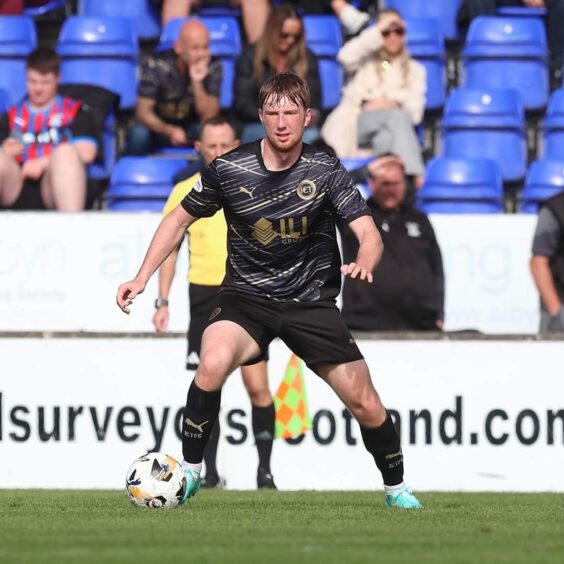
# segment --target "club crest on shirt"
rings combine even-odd
[[[407,235],[414,238],[418,238],[421,237],[421,229],[419,224],[414,222],[406,222],[405,225],[407,231]]]
[[[296,190],[299,197],[304,200],[311,200],[315,195],[317,190],[316,186],[314,182],[309,180],[302,180],[298,185]]]

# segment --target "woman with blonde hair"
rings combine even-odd
[[[234,92],[234,108],[236,117],[243,127],[241,138],[242,144],[263,137],[263,129],[258,117],[258,95],[261,85],[271,76],[284,72],[293,72],[305,80],[310,88],[310,102],[314,123],[318,120],[321,103],[321,91],[318,66],[315,55],[306,47],[303,21],[294,8],[287,4],[282,4],[272,9],[266,24],[264,33],[256,44],[248,46],[242,53],[237,62]],[[319,131],[314,125],[305,130],[304,141],[309,142],[319,136]]]
[[[425,105],[426,73],[423,66],[410,57],[405,44],[406,24],[396,10],[385,9],[378,13],[376,25],[369,28],[343,46],[338,55],[338,59],[349,76],[349,80],[343,91],[341,102],[328,117],[322,130],[322,135],[326,142],[333,146],[339,157],[376,156],[390,153],[398,156],[404,162],[406,173],[420,178],[425,171],[420,147],[414,128],[422,119]]]

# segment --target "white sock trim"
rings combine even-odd
[[[395,493],[396,493],[405,487],[405,482],[402,481],[400,484],[392,486],[384,485],[384,489],[386,494],[389,495]]]
[[[192,471],[200,475],[202,470],[203,462],[197,463],[189,463],[184,460],[183,460],[181,465],[184,470],[188,468]]]

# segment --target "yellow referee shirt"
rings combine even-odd
[[[187,232],[189,237],[189,263],[188,282],[194,284],[208,286],[218,286],[222,283],[225,273],[227,254],[227,226],[222,209],[213,216],[208,218],[202,218],[188,228]],[[195,184],[200,178],[200,172],[177,184],[171,193],[162,212],[166,215],[176,207],[192,189]]]

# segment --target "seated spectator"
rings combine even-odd
[[[265,32],[256,45],[248,46],[240,56],[237,62],[234,92],[234,108],[236,118],[243,127],[241,142],[245,143],[253,141],[265,135],[263,128],[258,118],[258,97],[260,88],[263,82],[275,74],[291,71],[303,78],[309,84],[311,99],[312,123],[304,132],[304,142],[308,143],[319,136],[319,130],[315,125],[319,119],[321,104],[321,90],[318,66],[315,55],[306,47],[303,23],[294,8],[286,4],[282,4],[272,10],[266,24]]]
[[[247,43],[252,44],[256,42],[263,33],[265,24],[270,10],[270,4],[268,0],[162,0],[162,22],[163,26],[169,21],[176,18],[183,18],[189,16],[196,7],[206,6],[240,8],[241,12],[242,20]]]
[[[552,82],[552,88],[560,87],[564,49],[564,35],[562,31],[562,24],[564,20],[564,0],[463,0],[458,12],[458,24],[464,31],[468,26],[473,18],[484,15],[494,16],[498,7],[514,6],[547,7],[547,21],[548,43],[550,54],[550,63]]]
[[[166,146],[188,146],[197,135],[201,121],[218,115],[220,111],[219,97],[222,78],[222,65],[219,59],[211,56],[209,45],[209,34],[207,28],[199,21],[191,20],[183,25],[173,49],[165,52],[151,54],[143,61],[135,116],[137,121],[128,131],[125,153],[132,155],[145,155],[156,149]]]
[[[560,193],[546,201],[540,210],[534,239],[530,264],[532,275],[540,295],[541,315],[539,332],[564,331],[564,193]]]
[[[322,129],[322,137],[334,147],[339,157],[379,156],[388,153],[396,154],[402,159],[408,174],[421,178],[424,172],[424,167],[421,150],[414,128],[422,120],[425,104],[426,75],[424,67],[409,56],[405,43],[406,24],[395,10],[385,9],[379,13],[376,25],[367,29],[344,45],[337,56],[350,78],[344,89],[341,101],[328,117]]]
[[[60,79],[60,59],[52,49],[38,48],[28,56],[26,78],[27,98],[18,105],[9,108],[0,120],[0,208],[14,207],[20,209],[26,208],[26,189],[36,193],[27,199],[36,202],[45,208],[63,211],[79,211],[85,208],[87,181],[85,165],[94,161],[97,151],[97,130],[89,107],[73,98],[56,94]]]
[[[383,240],[384,248],[382,259],[374,273],[374,280],[371,285],[349,278],[345,279],[343,291],[343,316],[351,330],[374,331],[429,331],[442,329],[444,302],[444,278],[441,254],[433,229],[426,215],[415,209],[405,205],[406,183],[403,166],[400,160],[392,157],[381,160],[369,182],[372,194],[367,202]],[[345,226],[342,235],[343,255],[344,263],[354,261],[358,250],[358,244],[352,232]]]

